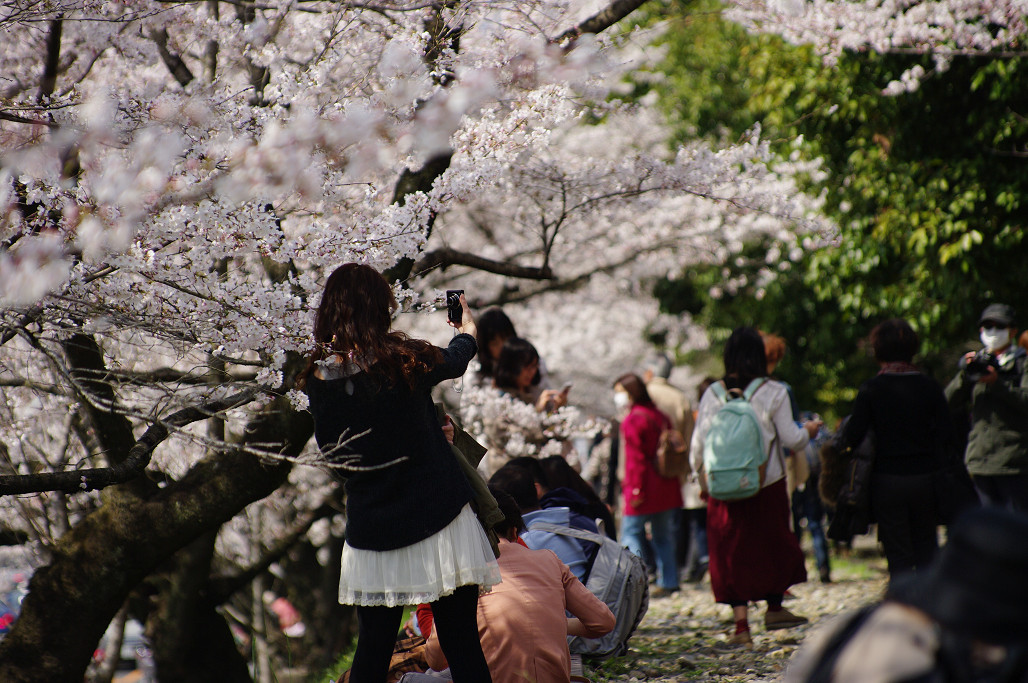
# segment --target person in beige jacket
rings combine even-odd
[[[492,491],[506,519],[495,527],[500,536],[500,567],[502,582],[480,598],[478,604],[478,622],[480,638],[493,681],[507,683],[570,683],[571,660],[566,636],[599,637],[611,631],[617,623],[610,609],[581,583],[551,550],[529,550],[517,541],[518,531],[525,528],[517,504],[508,494],[491,487]],[[434,629],[426,643],[426,660],[433,670],[440,671],[448,666]]]

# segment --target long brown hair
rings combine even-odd
[[[336,354],[345,357],[367,373],[384,377],[390,385],[402,380],[412,387],[417,376],[428,371],[430,363],[438,361],[442,356],[435,347],[426,341],[411,338],[401,331],[390,331],[391,312],[398,307],[390,285],[380,273],[370,266],[354,263],[347,263],[337,268],[328,278],[314,321],[315,348],[298,383],[302,387],[318,362]]]

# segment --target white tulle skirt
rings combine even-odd
[[[468,504],[445,528],[428,538],[409,546],[387,551],[356,549],[345,544],[342,552],[339,603],[367,606],[392,606],[430,603],[464,585],[479,585],[484,591],[500,582],[500,571],[490,545],[475,514]]]

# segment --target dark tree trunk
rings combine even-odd
[[[352,606],[339,604],[338,597],[341,552],[344,539],[335,535],[324,545],[324,551],[328,553],[328,563],[323,567],[317,560],[317,549],[308,543],[299,544],[282,565],[289,578],[289,598],[301,614],[308,629],[302,642],[307,649],[306,660],[312,671],[322,670],[333,664],[352,641],[355,634],[355,611]]]
[[[137,585],[181,549],[202,535],[214,532],[247,505],[268,495],[284,482],[290,466],[280,460],[270,465],[247,453],[213,455],[197,464],[182,480],[158,492],[151,499],[135,502],[111,500],[77,524],[53,549],[53,562],[35,572],[17,624],[0,644],[0,681],[7,683],[80,683],[95,647],[114,615]],[[313,433],[309,415],[292,411],[284,398],[271,403],[249,426],[246,439],[257,444],[283,443],[281,454],[296,456]]]
[[[198,683],[250,683],[251,679],[246,662],[235,645],[228,625],[209,600],[206,589],[214,556],[216,532],[203,535],[177,553],[165,572],[152,577],[150,581],[158,590],[155,610],[149,615],[147,631],[152,644],[158,679],[165,681],[188,681]]]

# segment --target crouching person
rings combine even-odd
[[[478,626],[484,654],[494,680],[508,682],[569,683],[571,675],[571,659],[566,636],[600,637],[615,628],[615,617],[607,606],[592,594],[550,550],[530,550],[517,542],[518,534],[525,527],[519,509],[511,496],[490,486],[506,519],[495,528],[500,537],[499,563],[502,582],[478,600]],[[426,660],[435,671],[443,670],[448,666],[434,629],[427,641]],[[403,680],[418,680],[408,673]]]

